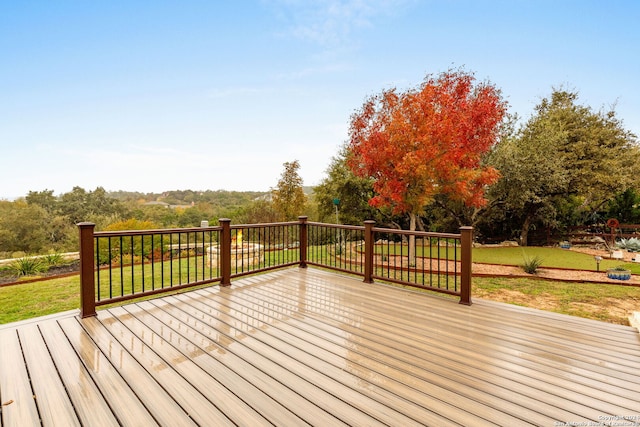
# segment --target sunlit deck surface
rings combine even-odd
[[[81,320],[72,314],[3,326],[0,330],[0,400],[2,404],[2,426],[56,425],[207,426],[230,425],[313,425],[326,426],[349,425],[517,426],[529,424],[547,426],[584,422],[604,423],[620,416],[640,423],[640,337],[635,329],[493,302],[475,300],[472,306],[459,305],[455,300],[382,285],[367,285],[358,279],[319,270],[293,268],[236,280],[230,288],[213,287],[100,311],[97,317]]]

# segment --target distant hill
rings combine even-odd
[[[170,205],[189,205],[201,203],[207,203],[217,206],[236,206],[246,204],[247,202],[268,196],[271,192],[245,191],[209,190],[173,190],[160,193],[148,193],[124,191],[112,191],[107,193],[109,197],[125,202],[137,202],[142,204],[159,203]],[[313,194],[313,186],[304,186],[303,190],[306,195]]]
[[[141,204],[158,203],[175,206],[183,206],[206,203],[214,206],[223,207],[238,206],[243,205],[251,201],[269,194],[268,192],[246,191],[206,190],[201,191],[193,190],[173,190],[160,193],[147,193],[123,191],[118,191],[108,192],[108,196],[124,202],[136,202]]]

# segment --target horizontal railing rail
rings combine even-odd
[[[95,315],[98,306],[214,283],[229,286],[232,278],[296,265],[303,268],[309,265],[361,276],[368,283],[378,280],[412,286],[458,296],[463,304],[471,304],[471,255],[472,227],[463,227],[460,234],[427,233],[374,227],[374,221],[365,221],[365,226],[357,226],[308,222],[306,217],[300,217],[298,221],[261,224],[230,225],[230,219],[221,219],[218,226],[174,229],[95,232],[95,225],[91,223],[79,223],[80,237],[81,314],[84,317]]]

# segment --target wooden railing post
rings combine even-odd
[[[365,220],[364,223],[365,229],[364,233],[365,241],[365,254],[364,277],[364,283],[373,283],[374,261],[374,237],[373,226],[375,225],[375,221],[371,220]]]
[[[472,255],[473,227],[468,226],[460,227],[461,241],[461,286],[460,290],[461,294],[459,304],[471,305],[472,267]]]
[[[219,224],[222,228],[221,233],[220,251],[219,258],[221,273],[221,286],[227,286],[231,285],[231,247],[232,241],[230,224],[232,220],[225,218],[219,219]]]
[[[96,306],[95,301],[96,297],[95,284],[95,274],[94,261],[95,257],[94,242],[94,235],[95,223],[83,222],[78,224],[80,236],[80,246],[79,250],[80,262],[80,267],[81,317],[84,318],[96,315]]]
[[[307,257],[308,235],[308,228],[307,224],[308,216],[299,216],[299,248],[300,252],[299,256],[300,260],[299,265],[300,268],[307,268]]]

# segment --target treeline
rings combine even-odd
[[[168,191],[160,194],[118,191],[109,193],[99,186],[92,192],[76,186],[70,192],[55,196],[53,190],[31,191],[26,197],[13,201],[0,201],[0,259],[22,254],[76,251],[78,243],[77,223],[87,221],[95,223],[98,230],[133,228],[165,228],[198,226],[203,219],[215,223],[219,218],[229,217],[235,222],[256,217],[252,212],[260,212],[259,206],[268,203],[270,193],[249,191],[245,192],[229,191],[198,191],[186,190]]]
[[[320,218],[330,218],[334,211],[334,199],[340,199],[340,214],[345,222],[358,223],[364,216],[385,223],[409,229],[409,215],[400,216],[390,214],[405,200],[404,196],[414,192],[425,201],[416,213],[419,230],[453,232],[461,226],[470,225],[474,227],[477,241],[512,239],[523,245],[528,245],[530,234],[548,233],[559,235],[570,226],[603,224],[613,217],[621,223],[640,223],[640,149],[636,135],[626,130],[613,109],[596,111],[578,103],[578,93],[555,89],[550,96],[542,100],[528,120],[522,122],[516,117],[507,117],[501,126],[498,140],[481,159],[480,166],[494,169],[498,174],[498,180],[482,188],[485,203],[472,205],[462,198],[454,198],[439,189],[452,184],[441,178],[456,174],[455,170],[440,173],[440,181],[431,186],[433,193],[426,196],[419,192],[420,183],[430,182],[419,174],[430,168],[419,164],[414,168],[404,167],[402,179],[391,175],[400,168],[393,162],[414,156],[410,150],[391,160],[386,146],[376,152],[366,149],[364,154],[388,169],[387,176],[378,168],[366,176],[354,174],[353,145],[346,144],[330,165],[326,178],[315,190]],[[374,209],[366,202],[376,196],[375,183],[382,179],[395,180],[396,192],[384,204],[386,208]],[[370,132],[377,140],[387,128],[383,126]],[[471,152],[461,152],[459,156],[473,156]]]
[[[311,187],[304,187],[298,172],[300,166],[298,160],[284,163],[284,169],[277,185],[268,192],[211,190],[202,191],[184,190],[167,191],[162,193],[146,193],[121,191],[107,192],[102,186],[90,191],[75,186],[70,192],[55,196],[53,190],[31,191],[23,198],[13,201],[0,201],[0,258],[14,258],[26,255],[77,251],[79,234],[77,223],[90,222],[96,224],[96,231],[198,227],[204,219],[215,226],[220,218],[230,218],[234,224],[249,224],[292,220],[305,213],[316,219]]]

